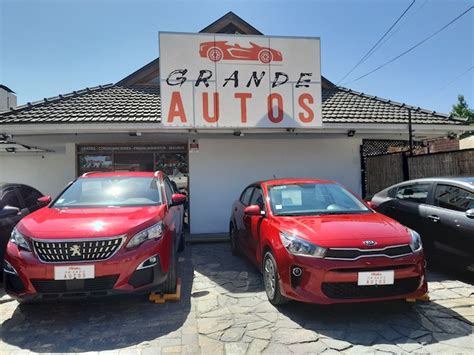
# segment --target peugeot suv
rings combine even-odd
[[[336,182],[310,179],[279,179],[259,182],[249,185],[233,205],[230,226],[231,251],[235,254],[243,253],[262,271],[266,293],[270,302],[276,305],[284,303],[290,299],[311,303],[325,304],[402,299],[415,299],[427,294],[427,283],[425,275],[425,261],[420,237],[418,233],[373,210],[360,199]]]
[[[177,250],[183,247],[183,206],[186,196],[175,193],[168,177],[161,172],[119,172],[97,173],[85,173],[66,187],[60,196],[46,206],[22,219],[13,230],[6,252],[4,266],[4,280],[6,292],[21,302],[62,298],[106,295],[120,293],[145,292],[159,290],[167,293],[175,291],[177,279]]]

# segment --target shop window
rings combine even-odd
[[[153,171],[153,153],[114,153],[114,171]]]
[[[79,155],[79,176],[87,172],[94,171],[112,171],[113,169],[112,154],[105,155]]]

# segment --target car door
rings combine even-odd
[[[173,235],[173,239],[175,243],[175,248],[180,239],[178,237],[180,234],[182,226],[182,222],[180,219],[180,208],[183,206],[171,206],[172,200],[172,196],[174,192],[173,188],[168,178],[163,178],[163,184],[166,196],[166,199],[169,207],[165,217],[165,222],[168,228],[172,231]]]
[[[395,193],[395,198],[392,203],[390,216],[406,226],[416,231],[422,235],[426,233],[427,229],[425,222],[421,217],[420,210],[424,208],[427,204],[429,194],[434,184],[430,182],[418,182],[416,183],[412,183],[399,186]]]
[[[246,234],[247,232],[244,221],[245,217],[244,211],[245,207],[249,206],[252,195],[255,186],[247,186],[242,193],[239,200],[234,204],[234,212],[233,210],[234,217],[236,236],[238,239],[238,243],[242,251],[247,255],[249,246],[248,243],[249,238]]]
[[[258,205],[263,213],[262,215],[258,216],[244,216],[245,236],[247,239],[248,253],[251,258],[251,260],[257,263],[260,246],[260,237],[261,227],[264,220],[265,210],[264,196],[262,188],[260,186],[256,186],[253,192],[249,205]]]
[[[19,221],[23,216],[19,213],[19,214],[7,217],[1,218],[0,221],[0,260],[3,260],[3,256],[9,239],[12,231],[14,227]],[[0,201],[0,209],[2,209],[6,206],[17,207],[20,211],[22,207],[17,189],[18,188],[13,187],[5,189],[2,195]]]
[[[21,186],[18,190],[20,194],[22,201],[23,205],[23,209],[26,209],[26,214],[31,213],[37,210],[42,207],[44,207],[39,203],[38,202],[38,198],[42,197],[43,196],[40,192],[35,189],[28,186]]]
[[[453,255],[474,264],[474,257],[472,253],[474,249],[474,219],[470,218],[466,215],[466,210],[474,208],[474,193],[460,186],[446,183],[439,183],[435,186],[432,206],[427,207],[424,213],[424,218],[429,226],[430,234],[433,238],[433,246],[436,252]]]

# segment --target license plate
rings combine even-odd
[[[91,279],[95,277],[95,270],[94,265],[83,265],[79,266],[55,266],[54,271],[54,280],[62,280],[83,279]]]
[[[382,271],[360,272],[358,274],[358,286],[383,285],[389,285],[394,284],[394,273],[393,269],[388,271]]]

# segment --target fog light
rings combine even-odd
[[[17,275],[17,273],[16,271],[10,263],[6,260],[4,262],[4,269],[3,267],[4,272],[12,274]]]
[[[302,269],[299,267],[294,267],[292,270],[292,274],[297,277],[300,277],[302,273]]]
[[[142,262],[137,268],[137,270],[148,268],[152,267],[158,264],[158,257],[159,256],[155,255]]]

